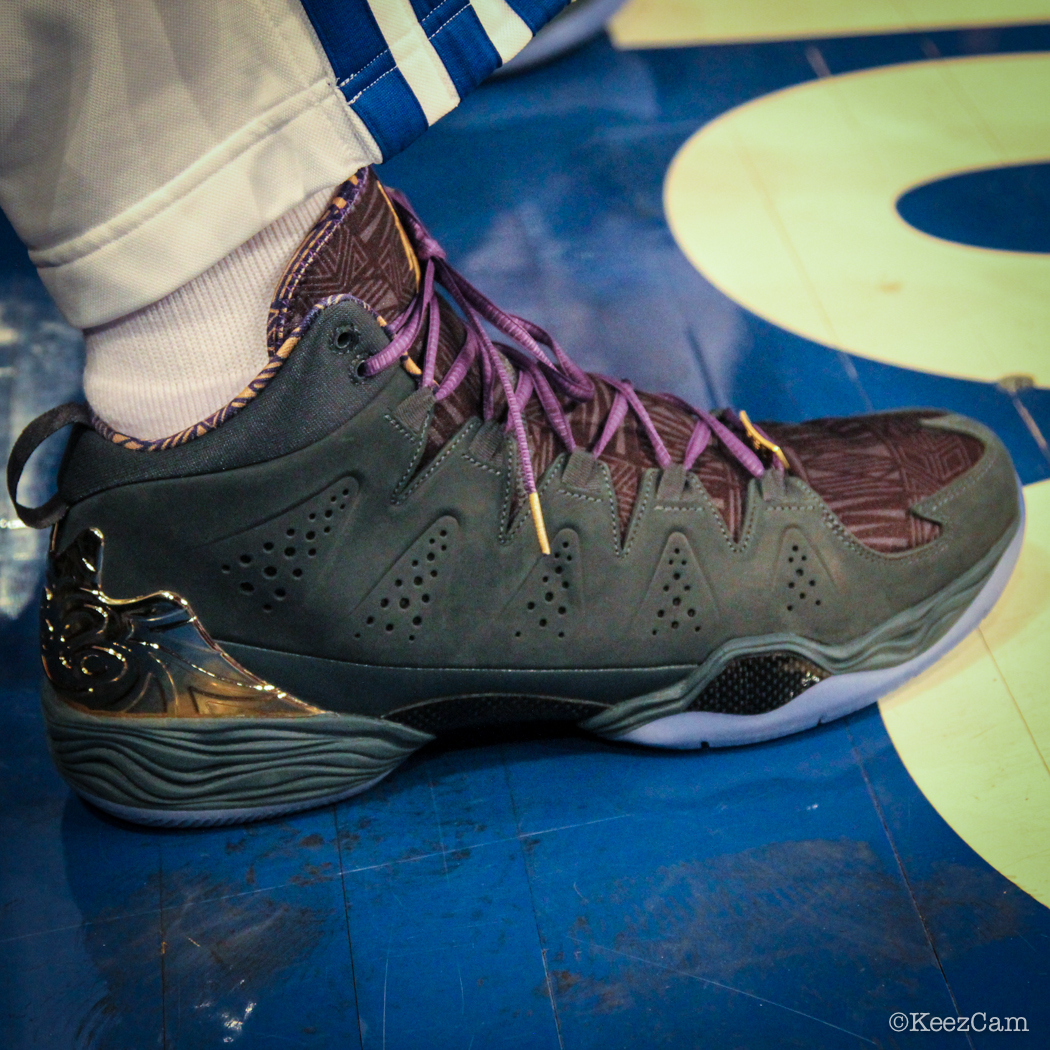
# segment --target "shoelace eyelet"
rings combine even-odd
[[[356,327],[350,326],[338,328],[333,335],[332,343],[334,351],[338,353],[347,353],[357,346],[360,341],[360,334]]]

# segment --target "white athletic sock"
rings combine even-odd
[[[148,307],[86,332],[85,394],[94,412],[118,433],[145,440],[167,437],[211,415],[239,394],[267,363],[266,321],[273,294],[292,256],[333,195],[335,186],[310,197],[195,279]]]

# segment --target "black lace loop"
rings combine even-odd
[[[39,446],[50,437],[65,427],[76,424],[91,426],[91,415],[88,406],[82,403],[67,403],[51,409],[35,419],[24,429],[12,448],[7,465],[7,486],[11,501],[19,517],[26,526],[38,529],[47,528],[61,519],[70,508],[57,492],[40,507],[32,508],[20,504],[17,499],[18,485],[23,471],[29,459]]]

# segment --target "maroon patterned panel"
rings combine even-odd
[[[762,424],[771,437],[784,447],[794,472],[800,475],[823,499],[855,537],[869,548],[885,554],[909,550],[930,542],[939,535],[940,526],[911,514],[909,507],[935,493],[975,465],[983,455],[984,445],[974,437],[921,426],[921,420],[943,414],[929,410],[836,419],[817,420],[797,425]]]
[[[658,466],[655,451],[640,419],[631,411],[600,457],[610,468],[616,493],[621,529],[626,532],[644,470]],[[722,516],[729,532],[738,540],[747,483],[750,476],[734,459],[724,454],[720,446],[713,440],[693,468]],[[639,392],[639,396],[674,462],[682,462],[696,422],[694,415],[653,395]],[[596,443],[615,397],[615,390],[598,377],[592,376],[596,389],[596,397],[590,402],[576,405],[569,417],[575,441],[587,449]]]
[[[609,467],[616,495],[621,530],[626,532],[644,470],[658,466],[653,447],[638,418],[629,412],[620,428],[607,445],[600,458]],[[739,538],[749,474],[713,441],[693,467],[735,539]],[[421,466],[429,462],[468,419],[481,415],[482,388],[478,366],[474,366],[450,397],[438,403]],[[592,375],[596,393],[592,401],[562,403],[578,446],[589,449],[597,442],[617,392],[601,378]],[[697,419],[693,415],[652,395],[639,393],[674,461],[681,462]],[[527,405],[525,415],[529,447],[537,480],[565,448],[549,424],[536,396]],[[448,307],[443,304],[441,339],[436,374],[439,380],[452,364],[463,338],[463,327]],[[498,389],[496,401],[497,417],[502,418],[502,390]]]
[[[739,540],[746,504],[746,493],[751,475],[735,458],[727,453],[717,439],[713,437],[692,468],[721,515],[734,541]],[[683,462],[687,445],[695,424],[695,418],[680,408],[652,395],[639,394],[675,462]]]
[[[407,307],[416,291],[416,274],[398,221],[374,173],[366,167],[340,188],[324,214],[293,258],[280,285],[271,308],[268,336],[271,353],[275,351],[315,304],[334,295],[352,294],[389,322]]]

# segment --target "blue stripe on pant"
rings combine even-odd
[[[406,147],[428,127],[426,116],[407,80],[397,68],[393,56],[367,0],[299,0],[326,53],[347,102],[369,130],[386,160]],[[448,73],[460,99],[476,87],[501,63],[499,56],[469,0],[409,0],[416,18]],[[567,4],[567,0],[507,0],[508,5],[534,33]],[[377,7],[388,0],[371,0]]]
[[[500,56],[489,39],[468,0],[457,0],[456,4],[440,8],[441,19],[433,30],[428,23],[434,18],[423,19],[422,24],[436,51],[447,70],[460,97],[464,97],[501,64]]]
[[[427,119],[413,92],[399,70],[391,63],[392,68],[373,81],[355,97],[343,89],[351,106],[367,127],[380,149],[384,159],[388,159],[407,147],[429,127]]]
[[[566,0],[506,0],[509,5],[529,27],[534,34],[563,9],[567,4]]]
[[[320,40],[340,84],[349,99],[395,66],[386,41],[366,0],[301,0],[302,5]]]
[[[446,68],[460,97],[464,97],[501,64],[500,56],[489,39],[468,0],[410,0],[418,20]]]

